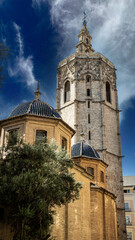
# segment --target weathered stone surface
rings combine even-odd
[[[99,53],[77,53],[72,55],[71,64],[69,64],[70,59],[68,57],[68,68],[66,65],[66,59],[64,67],[60,62],[59,67],[60,74],[58,80],[58,82],[57,97],[57,107],[64,121],[65,121],[76,130],[76,133],[72,140],[72,144],[73,144],[81,140],[81,133],[83,130],[85,141],[93,146],[99,153],[101,158],[108,164],[107,175],[107,189],[116,195],[117,197],[116,201],[117,205],[118,225],[119,227],[118,231],[119,239],[122,240],[126,239],[125,230],[124,204],[123,191],[122,174],[121,151],[120,140],[119,117],[118,104],[117,99],[116,78],[115,69],[112,63]],[[71,97],[69,102],[64,103],[64,84],[68,79],[70,82],[70,89]],[[106,100],[106,82],[109,82],[111,95],[111,103]],[[91,80],[87,83],[86,77],[91,76]],[[90,89],[90,96],[87,96],[87,89]],[[75,69],[69,74],[71,66]],[[90,114],[90,123],[88,123],[88,114]],[[89,140],[89,130],[91,134],[91,140]],[[90,101],[90,108],[88,108],[88,101]],[[62,78],[67,75],[66,79]]]

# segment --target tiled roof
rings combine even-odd
[[[34,100],[30,102],[23,103],[17,107],[13,110],[9,117],[18,116],[18,115],[27,114],[42,116],[52,117],[57,118],[61,118],[61,116],[57,113],[55,109],[50,106],[46,103],[39,100]]]
[[[83,156],[91,158],[96,158],[100,159],[100,157],[96,150],[93,148],[88,144],[83,142],[79,142],[79,143],[74,144],[71,149],[71,157],[76,157]]]

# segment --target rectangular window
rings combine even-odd
[[[104,182],[104,172],[102,170],[100,173],[100,178],[101,182]]]
[[[87,96],[90,96],[90,89],[87,89]]]
[[[67,139],[63,137],[62,136],[62,140],[61,145],[63,150],[67,150]]]
[[[131,225],[131,216],[127,215],[125,216],[126,220],[126,225]]]
[[[130,190],[124,190],[124,193],[130,193]]]
[[[43,140],[45,140],[47,136],[47,131],[41,130],[37,130],[36,133],[36,141]]]
[[[90,114],[88,114],[88,123],[90,123]]]
[[[90,108],[90,101],[88,101],[88,108]]]
[[[94,176],[94,168],[90,167],[88,167],[87,170],[88,173]]]
[[[127,202],[125,202],[125,211],[130,211],[129,203]]]
[[[127,232],[127,240],[133,240],[132,236],[132,232]]]
[[[89,130],[88,135],[88,139],[91,140],[91,132]]]
[[[8,147],[10,147],[16,145],[18,140],[18,129],[12,129],[14,130],[9,130],[8,133],[9,133],[8,138]]]

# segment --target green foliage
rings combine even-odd
[[[53,216],[55,213],[55,206],[61,206],[61,205],[76,199],[79,195],[79,191],[81,187],[81,184],[76,182],[72,174],[68,170],[74,166],[72,161],[65,151],[59,149],[54,142],[50,144],[40,141],[32,146],[28,144],[18,144],[7,151],[6,159],[0,164],[0,204],[9,208],[9,221],[12,226],[15,233],[14,236],[14,240],[38,240],[36,239],[44,240],[49,238],[50,231],[50,227],[53,222]]]
[[[7,58],[10,54],[9,49],[1,43],[0,44],[0,86],[1,88],[1,84],[4,78],[3,74],[2,76],[3,68],[3,63]]]

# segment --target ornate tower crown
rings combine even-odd
[[[86,19],[86,15],[84,11],[83,26],[78,36],[79,40],[79,42],[76,46],[78,54],[79,53],[90,53],[94,52],[94,51],[92,47],[91,41],[92,37],[90,35],[88,30],[86,26],[87,24]]]

